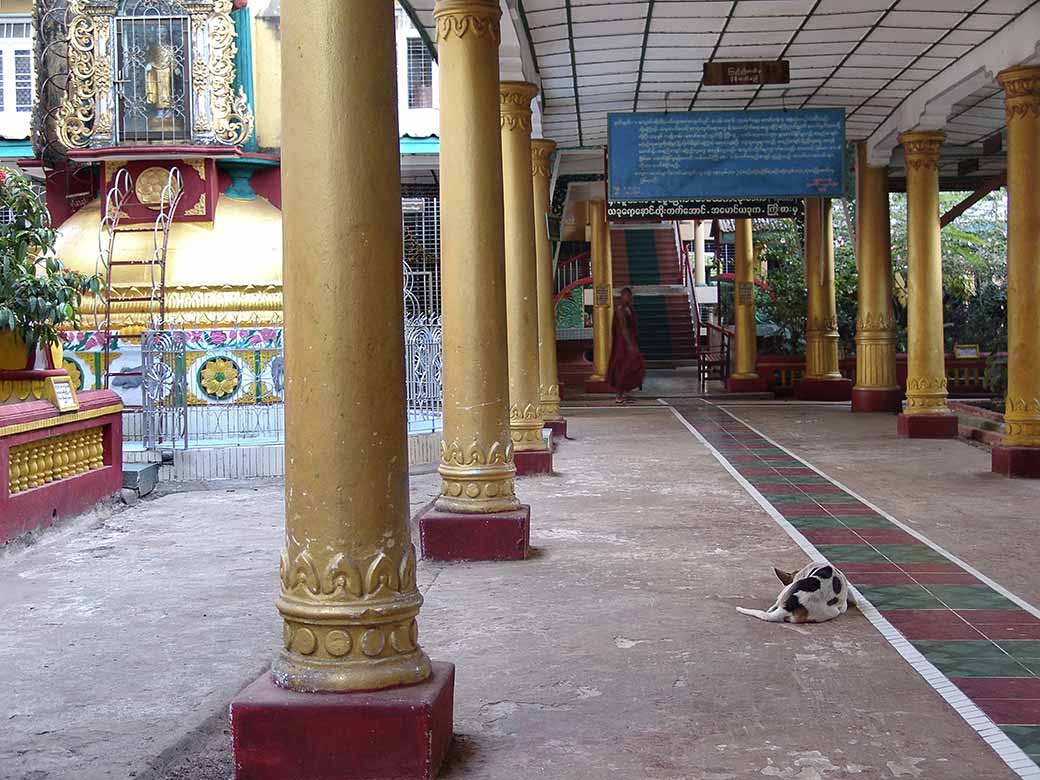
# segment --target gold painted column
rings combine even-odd
[[[895,323],[893,305],[893,276],[891,254],[888,171],[887,167],[872,167],[867,164],[867,145],[862,142],[857,145],[856,181],[858,282],[857,286],[856,383],[852,393],[852,412],[902,411],[901,392],[897,376]]]
[[[733,339],[734,361],[734,373],[729,377],[728,388],[731,392],[757,392],[767,390],[767,383],[757,373],[757,335],[754,290],[755,286],[754,253],[751,218],[735,219],[735,269],[734,302],[735,335]]]
[[[591,233],[591,266],[593,282],[593,372],[589,380],[590,384],[605,382],[607,373],[612,345],[613,292],[609,226],[607,219],[605,202],[601,200],[589,201],[588,210]]]
[[[695,286],[704,286],[706,283],[706,256],[705,243],[708,224],[705,220],[695,220],[695,238],[694,247],[695,265],[694,269],[695,275]]]
[[[831,200],[827,198],[806,198],[805,203],[805,271],[807,288],[806,379],[829,379],[841,377],[838,365],[838,337],[834,280],[834,256]]]
[[[806,366],[804,377],[795,384],[795,396],[802,400],[829,401],[849,400],[853,383],[841,376],[838,360],[838,334],[836,310],[832,204],[829,198],[806,198],[805,203],[805,277],[807,292]]]
[[[906,406],[899,422],[899,434],[914,437],[951,437],[957,434],[956,418],[947,407],[947,381],[945,371],[945,349],[943,329],[942,266],[939,205],[939,157],[944,135],[941,131],[915,131],[900,134],[899,139],[905,152],[907,185],[908,301],[908,369]]]
[[[423,681],[431,672],[430,661],[417,644],[416,616],[423,601],[416,587],[416,560],[408,525],[409,499],[403,335],[401,229],[394,10],[391,2],[318,1],[305,4],[288,3],[282,18],[284,83],[295,92],[283,114],[285,132],[283,150],[284,297],[286,354],[286,532],[280,567],[281,593],[276,605],[284,620],[284,648],[272,664],[277,685],[300,691],[370,690]],[[334,361],[329,359],[331,333],[342,350]]]
[[[997,75],[1005,93],[1008,140],[1007,165],[1008,212],[1008,383],[1005,418],[1007,432],[1000,447],[993,449],[993,470],[1008,476],[1040,477],[1040,66],[1010,68]]]
[[[547,450],[542,434],[544,422],[540,412],[539,328],[538,315],[536,246],[533,232],[534,210],[532,183],[531,102],[538,92],[536,85],[523,82],[502,82],[500,86],[502,156],[503,160],[506,291],[511,435],[516,453]]]
[[[540,406],[541,415],[547,423],[563,421],[560,406],[554,298],[553,257],[552,247],[547,232],[546,217],[551,207],[549,162],[556,145],[552,140],[537,139],[532,141],[532,176],[534,208],[533,223],[536,246]]]
[[[509,380],[507,359],[506,298],[499,72],[500,8],[497,0],[438,0],[436,7],[440,86],[441,240],[443,307],[443,354],[444,415],[441,465],[442,493],[436,504],[439,510],[464,513],[504,512],[519,507],[514,494],[515,467],[509,425]]]

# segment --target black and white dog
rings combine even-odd
[[[805,623],[818,623],[830,620],[846,612],[849,604],[856,605],[850,593],[847,579],[839,570],[830,564],[818,562],[808,565],[796,573],[774,569],[775,574],[785,586],[771,608],[766,611],[737,607],[737,612],[770,622]]]

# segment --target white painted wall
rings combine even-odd
[[[433,109],[409,109],[408,70],[407,48],[409,39],[421,40],[419,34],[404,11],[398,5],[396,12],[397,69],[400,135],[420,138],[439,134],[439,69],[435,61],[433,65]]]

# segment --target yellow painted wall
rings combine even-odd
[[[31,14],[33,9],[33,0],[0,0],[0,14]]]
[[[253,19],[252,42],[253,48],[254,86],[257,143],[263,149],[281,149],[281,62],[280,39],[280,16],[258,16]]]

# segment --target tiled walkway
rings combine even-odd
[[[1040,673],[1040,619],[940,551],[925,542],[722,409],[700,402],[675,406],[678,412],[736,473],[825,558],[839,567],[882,617],[975,706],[956,707],[1022,777],[1040,777]],[[993,723],[1034,762],[1027,765],[1020,752],[1001,748]],[[938,691],[947,682],[929,670],[920,670]],[[951,703],[964,697],[945,695]],[[976,717],[980,710],[988,719]]]

